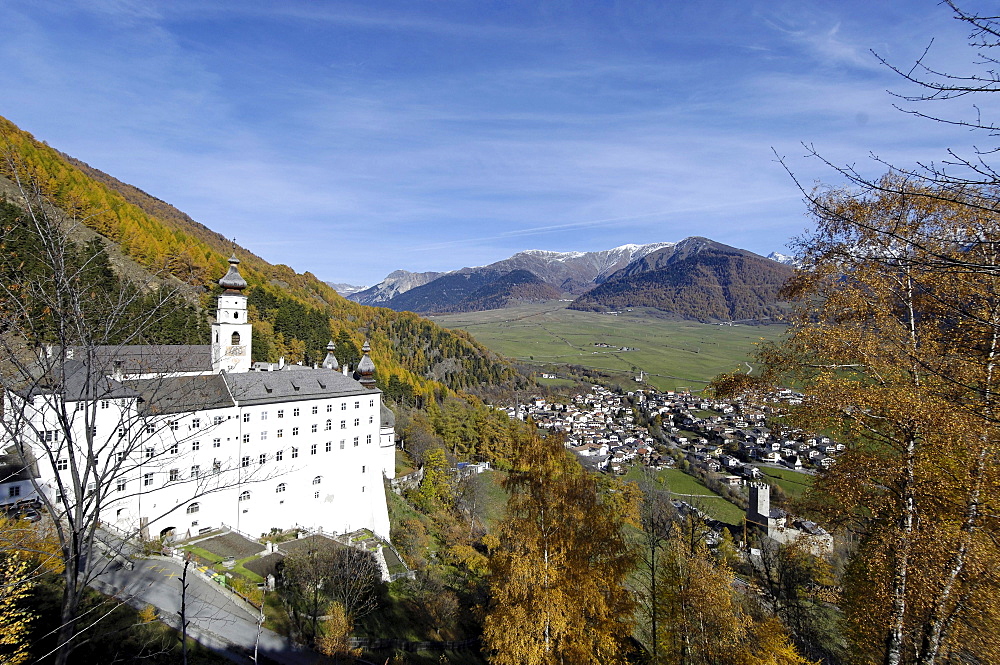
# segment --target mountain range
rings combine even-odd
[[[489,265],[444,272],[424,272],[394,271],[377,285],[346,295],[350,299],[363,304],[419,313],[447,313],[496,309],[532,301],[573,298],[572,309],[603,311],[633,307],[648,307],[686,318],[707,321],[760,320],[781,316],[780,289],[792,272],[791,258],[778,254],[765,257],[701,237],[691,237],[681,241],[626,245],[597,252],[562,252],[527,250]]]

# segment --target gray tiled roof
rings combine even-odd
[[[132,345],[128,346],[101,346],[94,349],[95,365],[110,375],[116,368],[125,374],[197,372],[212,371],[211,345]],[[76,359],[82,359],[83,349],[76,348],[72,349]]]
[[[145,379],[129,381],[128,385],[135,388],[140,394],[143,400],[141,410],[148,415],[178,413],[204,409],[223,408],[234,404],[222,374],[211,375]]]
[[[22,380],[10,386],[22,395],[41,395],[56,392],[61,393],[66,401],[72,402],[87,399],[109,399],[133,397],[137,394],[131,389],[95,370],[90,370],[83,363],[73,360],[59,361],[57,360],[36,378],[30,381]]]
[[[235,400],[242,404],[257,404],[308,399],[319,399],[334,396],[370,394],[378,394],[379,390],[364,388],[360,383],[338,371],[327,369],[317,369],[294,366],[287,366],[280,371],[266,372],[253,372],[224,375]]]

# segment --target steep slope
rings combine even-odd
[[[452,313],[498,309],[527,302],[541,302],[559,298],[561,293],[528,270],[516,270],[487,283],[474,291],[460,301],[441,311]]]
[[[371,340],[380,388],[393,387],[418,401],[439,398],[448,392],[445,387],[465,389],[486,384],[501,385],[522,382],[512,366],[474,341],[466,333],[447,331],[412,314],[365,307],[346,300],[310,273],[298,274],[289,266],[271,264],[238,246],[241,273],[250,285],[249,296],[254,309],[254,338],[255,360],[277,360],[280,355],[290,362],[318,362],[324,357],[327,340],[338,339],[338,356],[349,360],[366,336]],[[56,207],[69,211],[149,273],[179,279],[201,295],[202,308],[211,312],[218,289],[216,281],[227,269],[226,259],[234,250],[232,242],[159,199],[56,151],[0,117],[0,140],[8,146],[13,161],[0,164],[0,175],[10,179],[16,172],[21,181],[40,187],[43,195]]]
[[[634,307],[652,307],[684,317],[704,321],[760,320],[779,318],[783,310],[778,298],[780,288],[792,273],[792,268],[752,253],[703,238],[693,237],[667,248],[648,254],[613,275],[604,283],[579,298],[570,307],[574,309],[597,311]]]

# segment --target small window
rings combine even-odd
[[[168,421],[168,426],[171,431],[176,431],[178,428],[178,422],[175,420],[172,420]]]
[[[339,447],[341,450],[345,449],[345,445],[346,441],[345,439],[341,439],[339,443]]]
[[[359,445],[359,437],[354,437],[353,439],[353,443],[354,447],[358,447]]]
[[[248,413],[244,413],[243,416],[243,422],[245,423],[249,423],[250,421],[250,414]]]
[[[279,409],[277,412],[277,418],[282,419],[283,419],[284,415],[284,411],[283,409]]]
[[[368,422],[369,424],[373,424],[373,416],[369,416]]]
[[[322,476],[317,476],[313,478],[312,483],[313,485],[317,485],[321,484],[322,480]]]
[[[317,444],[312,442],[311,447],[310,454],[315,455],[317,452]]]
[[[316,424],[312,424],[311,427],[311,433],[317,433],[318,429],[318,425]]]
[[[55,465],[57,471],[67,470],[68,466],[68,460],[62,458],[58,458]]]
[[[190,473],[192,478],[196,479],[199,478],[200,474],[200,466],[198,465],[192,465]]]
[[[267,440],[268,435],[267,431],[261,431],[260,434],[260,440],[265,441],[263,440]]]
[[[153,434],[155,431],[155,426],[152,424],[147,424],[145,428],[145,432],[148,434]]]
[[[360,408],[360,401],[356,401],[354,404],[354,408],[356,409]]]
[[[366,472],[366,465],[362,465],[362,467],[361,472],[364,473]]]
[[[221,461],[217,459],[213,460],[213,473],[216,474],[220,472],[221,470]]]
[[[101,403],[101,409],[106,409],[110,407],[110,402],[107,400],[102,400]]]
[[[345,420],[341,420],[340,423],[340,428],[342,429],[346,429],[347,427],[347,421]]]
[[[153,473],[146,473],[143,477],[143,486],[151,486],[153,483]]]
[[[266,454],[263,454],[263,453],[259,455],[259,464],[262,465],[266,463],[266,458],[267,458]]]
[[[262,411],[260,415],[261,415],[261,420],[267,420],[267,411]]]
[[[126,481],[120,478],[116,480],[116,491],[121,492],[126,491]]]
[[[341,410],[346,410],[347,408],[347,404],[346,402],[342,402],[341,405]]]
[[[275,491],[277,493],[282,493],[286,491],[286,483],[282,482],[277,485]]]
[[[317,491],[315,492],[314,493],[314,499],[319,499],[320,495],[320,493],[321,492]]]
[[[243,434],[242,440],[244,444],[249,444],[250,440],[250,434]]]
[[[9,496],[11,498],[20,496],[21,492],[21,488],[20,485],[12,485],[9,489]]]
[[[366,444],[370,445],[372,442],[372,435],[368,434],[367,437]]]
[[[145,458],[150,459],[154,457],[154,448],[152,447],[146,447],[145,450]]]
[[[332,420],[328,419],[327,418],[325,425],[325,430],[327,431],[332,430]]]
[[[312,406],[311,411],[312,415],[314,415],[318,414],[318,406]]]
[[[222,416],[214,416],[213,419],[213,424],[214,426],[218,426],[222,424],[224,420]]]
[[[297,427],[293,427],[292,430],[292,436],[298,436],[299,432],[299,428]]]
[[[196,451],[200,450],[200,441],[193,441],[192,444],[192,451]]]
[[[325,452],[331,452],[332,448],[332,442],[328,440],[325,444]]]
[[[116,462],[124,462],[127,458],[127,451],[120,451],[116,453]]]
[[[192,429],[198,429],[200,428],[201,422],[200,418],[193,418],[191,424]]]
[[[214,438],[213,441],[213,448],[217,448],[221,447],[221,438]]]
[[[200,505],[198,502],[194,502],[189,504],[186,510],[187,513],[190,514],[198,513],[200,509]]]
[[[243,456],[241,462],[241,466],[244,467],[249,467],[250,465],[250,457],[248,456]]]
[[[374,407],[375,405],[375,401],[376,400],[372,399],[369,404],[370,407]]]
[[[240,339],[241,341],[240,334],[237,332],[233,332],[231,338],[231,345],[235,346],[240,344]]]
[[[326,412],[328,413],[332,412],[333,408],[333,405],[331,404],[327,404],[326,407]]]
[[[277,450],[275,454],[275,460],[278,461],[282,461],[283,459],[283,450]]]
[[[127,431],[125,426],[119,426],[117,432],[118,430],[118,436],[119,438],[123,438],[127,435]]]
[[[240,502],[247,501],[249,500],[251,495],[249,491],[244,491],[239,495],[238,499]]]
[[[173,455],[177,454],[179,451],[179,444],[175,443],[170,446],[169,451],[170,454]]]
[[[293,459],[298,457],[298,448],[294,447],[291,450],[291,458],[293,458]]]
[[[179,480],[179,469],[170,469],[168,477],[170,481],[175,481]]]
[[[298,417],[300,414],[300,409],[298,408],[294,408],[293,411],[293,415],[294,417]]]
[[[283,429],[278,429],[276,433],[276,437],[279,438],[283,438]]]
[[[355,418],[354,421],[354,426],[357,427],[360,425],[360,420],[359,418]]]

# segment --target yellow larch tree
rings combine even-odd
[[[490,604],[483,628],[489,660],[495,665],[589,664],[624,663],[625,644],[632,631],[634,603],[624,584],[636,559],[621,530],[626,522],[634,520],[634,515],[623,512],[622,502],[603,499],[596,479],[566,452],[559,437],[541,438],[534,434],[518,442],[513,470],[504,483],[510,494],[506,518],[486,541],[491,546],[489,583]]]

